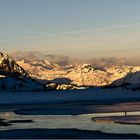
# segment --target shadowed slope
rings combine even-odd
[[[42,89],[42,86],[38,83],[36,82],[32,79],[30,77],[23,68],[18,65],[13,58],[10,57],[6,54],[4,54],[0,52],[0,90],[3,91],[18,91],[33,90],[37,90]]]
[[[24,77],[28,77],[28,75],[23,68],[18,65],[13,58],[10,57],[6,54],[4,54],[0,52],[0,75],[3,75],[13,77],[23,78]]]

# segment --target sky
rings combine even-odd
[[[57,54],[66,55],[74,57],[82,58],[95,57],[124,57],[132,59],[139,59],[140,47],[140,0],[0,0],[0,51],[11,52],[19,50],[24,51],[40,51],[47,54]]]

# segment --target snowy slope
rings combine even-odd
[[[38,92],[17,92],[16,94],[12,92],[10,92],[4,93],[0,92],[0,103],[3,104],[20,104],[43,103],[60,103],[74,101],[93,101],[96,103],[101,102],[103,103],[108,102],[113,102],[117,101],[118,102],[125,101],[129,101],[135,99],[139,100],[140,98],[140,92],[136,91],[135,90],[135,95],[133,91],[119,88],[115,89],[101,89],[97,88],[95,89],[78,90],[60,91],[56,91]]]
[[[13,58],[10,57],[6,54],[0,53],[0,91],[23,91],[28,90],[26,91],[32,90],[30,91],[35,90],[40,90],[42,89],[42,85],[39,84],[30,78],[30,77],[23,68],[18,65]]]

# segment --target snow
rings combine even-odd
[[[27,91],[27,90],[29,91],[42,89],[42,85],[41,85],[38,83],[33,81],[32,79],[28,78],[20,79],[9,77],[1,77],[0,82],[0,92],[5,90],[5,92],[12,91]]]
[[[127,100],[125,101],[136,99],[140,99],[140,93],[139,91],[135,91],[127,90],[119,88],[111,89],[105,89],[95,88],[93,89],[76,90],[62,91],[50,91],[26,92],[0,92],[0,104],[22,104],[41,103],[59,103],[75,101],[96,101],[96,102],[100,101],[104,103],[105,102],[114,101],[118,101]]]
[[[12,112],[8,112],[8,113],[4,115],[8,116],[6,118],[7,122],[11,120],[31,120],[34,122],[32,123],[14,123],[11,125],[7,127],[2,127],[2,125],[0,129],[2,133],[3,132],[5,132],[2,130],[14,130],[18,131],[24,129],[24,130],[28,130],[27,132],[31,132],[27,129],[33,129],[37,128],[44,129],[51,129],[52,131],[52,132],[56,129],[72,129],[87,130],[98,131],[96,130],[109,134],[107,133],[120,134],[140,134],[140,126],[138,125],[127,125],[103,123],[97,123],[93,121],[87,116],[83,116],[79,115],[80,116],[70,115],[19,115]],[[5,133],[5,137],[7,134],[9,133]],[[26,134],[26,132],[23,132],[24,133]],[[0,137],[1,135],[1,133],[0,132]],[[15,138],[17,138],[16,136]],[[29,138],[28,136],[27,138]]]

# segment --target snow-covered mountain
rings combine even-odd
[[[120,86],[128,88],[138,87],[139,89],[140,85],[140,66],[114,66],[102,68],[95,67],[94,65],[90,64],[75,63],[70,65],[63,65],[63,66],[50,61],[45,58],[51,58],[52,60],[52,56],[47,56],[49,57],[43,56],[43,59],[36,59],[35,55],[32,59],[24,60],[24,59],[16,62],[14,59],[5,54],[1,53],[0,54],[0,90],[29,90],[40,89],[40,84],[39,84],[31,79],[36,79],[36,81],[40,82],[40,83],[48,85],[49,84],[54,83],[58,85],[62,85],[66,87],[66,85],[81,86],[108,86],[108,85],[112,87]],[[30,53],[29,56],[33,56]]]
[[[136,85],[140,84],[139,74],[138,74],[140,70],[140,66],[119,66],[105,67],[104,69],[98,68],[90,64],[81,64],[64,66],[60,66],[57,64],[53,63],[53,64],[48,62],[48,60],[46,64],[45,61],[39,62],[25,63],[24,61],[19,61],[18,64],[25,68],[25,69],[30,75],[30,76],[40,80],[44,83],[49,83],[66,84],[70,84],[80,86],[107,86],[105,85],[117,86],[124,85],[124,78],[126,83],[131,83],[131,85]],[[52,69],[48,68],[48,63],[51,68]]]
[[[30,77],[24,69],[15,62],[15,60],[6,54],[4,54],[0,52],[0,91],[18,91],[33,90],[37,90],[42,89],[42,85],[40,85],[40,84],[36,82],[32,79]]]
[[[113,87],[119,86],[120,87],[124,87],[128,89],[131,89],[138,90],[136,89],[140,90],[140,71],[135,71],[137,72],[130,72],[127,74],[125,74],[127,75],[123,77],[112,82],[111,85]]]
[[[21,78],[29,76],[28,75],[23,68],[18,65],[13,58],[10,57],[6,54],[4,54],[0,52],[0,74],[3,75],[8,76]]]

